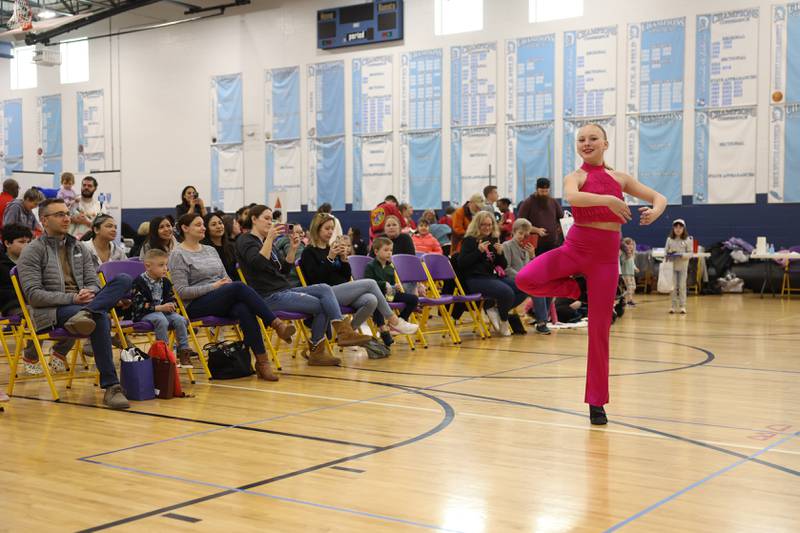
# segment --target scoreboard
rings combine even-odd
[[[371,2],[317,11],[317,44],[319,49],[328,49],[401,40],[403,39],[403,0],[376,0]]]

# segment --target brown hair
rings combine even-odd
[[[63,184],[73,184],[75,183],[75,179],[74,175],[70,172],[63,172],[60,178],[60,182]]]
[[[682,239],[683,240],[687,239],[688,235],[688,231],[685,225],[679,222],[675,222],[677,223],[673,223],[669,238],[674,239],[678,239],[678,238]],[[674,226],[678,224],[680,224],[684,229],[681,236],[679,237],[675,234]]]
[[[196,218],[202,218],[201,214],[193,213],[187,213],[178,218],[177,225],[181,234],[185,236],[183,228],[185,226],[189,227]],[[152,232],[152,225],[151,230]],[[157,233],[157,227],[156,230]]]
[[[393,241],[386,237],[376,237],[373,242],[372,247],[373,251],[377,254],[380,249],[385,246],[393,246]]]
[[[310,224],[309,231],[309,238],[312,245],[321,248],[328,248],[329,243],[320,241],[319,233],[323,225],[329,221],[334,221],[335,219],[332,215],[325,213],[317,213],[313,218]]]
[[[146,252],[144,256],[144,260],[145,262],[157,260],[163,258],[168,258],[169,254],[163,250],[156,248],[152,248]]]

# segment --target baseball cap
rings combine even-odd
[[[481,208],[485,205],[485,201],[483,196],[480,194],[475,194],[470,197],[469,201],[476,204],[479,208]]]
[[[680,224],[684,226],[686,226],[684,219],[680,218],[673,220],[672,226],[673,225]]]

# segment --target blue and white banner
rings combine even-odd
[[[739,109],[708,111],[697,111],[695,115],[694,189],[693,194],[695,204],[734,204],[755,202],[755,182],[757,155],[757,108],[740,108]]]
[[[6,177],[11,177],[13,170],[22,170],[23,166],[23,139],[22,106],[22,99],[13,99],[2,102],[2,154],[0,154],[4,171]]]
[[[497,184],[497,154],[496,131],[494,127],[488,128],[453,129],[451,133],[452,137],[451,150],[451,179],[450,202],[460,205],[467,201],[473,194],[482,193],[484,187],[492,183]]]
[[[103,90],[77,92],[78,144],[78,172],[105,170],[105,133],[104,126],[105,120],[104,95]]]
[[[616,118],[611,117],[602,119],[563,121],[563,128],[562,159],[562,171],[564,175],[570,174],[578,168],[582,163],[577,154],[577,149],[576,142],[577,134],[581,127],[590,124],[599,124],[606,132],[610,147],[605,154],[605,163],[612,167],[616,167],[616,160],[614,147],[616,146]]]
[[[788,104],[784,106],[771,106],[770,113],[770,149],[768,199],[769,203],[795,203],[800,202],[800,104]]]
[[[60,176],[62,169],[63,146],[62,141],[62,112],[60,95],[41,96],[37,100],[39,131],[38,166],[40,171],[50,172],[54,173],[54,178],[60,182]]]
[[[610,26],[577,31],[564,32],[564,88],[563,117],[568,118],[610,116],[616,114],[617,76],[617,26]]]
[[[683,106],[685,40],[685,18],[676,18],[628,25],[628,44],[627,113],[641,113],[681,111]]]
[[[546,121],[554,119],[555,53],[555,33],[546,35],[510,40],[506,40],[506,123]]]
[[[265,71],[265,83],[264,87],[265,103],[264,131],[266,141],[281,141],[299,139],[301,134],[300,113],[300,67],[277,68]]]
[[[443,54],[442,49],[435,49],[401,54],[401,129],[413,131],[423,130],[440,129],[442,125],[443,77],[442,58]]]
[[[393,180],[393,144],[391,135],[365,137],[357,136],[353,138],[354,146],[353,209],[358,210],[369,210],[381,203],[386,196],[395,192]]]
[[[521,201],[536,191],[536,180],[541,177],[552,178],[554,174],[554,122],[540,122],[542,123],[507,127],[506,145],[507,169],[506,189],[505,195],[516,203]]]
[[[308,209],[314,211],[323,203],[329,202],[334,210],[345,210],[345,140],[342,136],[323,139],[309,139],[308,204]]]
[[[772,9],[772,37],[771,78],[771,89],[770,93],[773,103],[794,103],[800,101],[800,3],[789,3],[785,4],[774,5]]]
[[[212,205],[228,213],[233,213],[244,205],[244,173],[242,144],[211,146],[211,175]]]
[[[682,174],[683,120],[681,111],[672,113],[652,114],[637,116],[633,115],[626,118],[626,171],[634,176],[642,183],[665,195],[669,204],[680,205],[682,198]],[[629,196],[628,201],[635,204],[642,203],[637,199]]]
[[[308,65],[307,70],[307,88],[308,92],[307,103],[309,138],[321,138],[345,135],[344,118],[345,96],[344,89],[344,61],[332,61]]]
[[[284,211],[300,211],[302,202],[302,165],[301,144],[299,140],[281,142],[277,141],[266,143],[266,186],[268,205],[275,207],[279,205]]]
[[[453,127],[484,126],[496,124],[497,115],[497,47],[495,42],[451,47],[451,123]]]
[[[409,198],[410,203],[418,209],[441,209],[442,195],[442,134],[438,131],[402,134],[401,183],[402,198]]]
[[[211,131],[212,135],[211,144],[222,145],[239,144],[243,142],[243,109],[242,78],[241,73],[237,74],[214,76],[211,81],[211,99],[212,103],[211,124]]]
[[[756,105],[758,100],[757,89],[759,25],[759,8],[754,8],[697,16],[696,23],[695,98],[695,107],[699,109]]]
[[[353,114],[353,135],[373,135],[389,133],[393,130],[393,63],[392,56],[381,56],[370,58],[356,58],[352,60],[352,92]]]

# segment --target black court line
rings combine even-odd
[[[152,417],[200,424],[239,430],[249,431],[309,440],[328,443],[345,445],[370,449],[376,449],[380,448],[379,446],[336,439],[327,438],[309,435],[258,428],[214,421],[139,411],[132,410],[128,410],[115,411],[119,413],[148,416]],[[108,408],[100,405],[75,402],[71,402],[60,400],[59,403],[68,405],[91,408],[108,410]],[[80,459],[89,459],[140,447],[145,445],[135,445],[123,449],[110,451],[79,458]],[[16,398],[46,402],[50,402],[51,400],[33,397],[23,396],[13,396]]]
[[[162,516],[186,522],[192,523],[196,523],[201,521],[201,519],[175,513],[167,513]]]
[[[356,473],[363,473],[367,471],[365,470],[359,469],[346,467],[338,466],[333,466],[332,469]]]
[[[103,530],[173,511],[233,494],[240,493],[251,489],[338,465],[350,461],[366,457],[415,443],[428,438],[438,433],[451,424],[455,417],[455,411],[449,403],[435,396],[414,388],[390,383],[363,381],[375,385],[391,387],[422,396],[434,401],[442,408],[444,415],[439,424],[425,432],[405,440],[375,449],[329,461],[302,469],[242,485],[233,489],[225,490],[128,517],[82,530],[78,533],[86,533]]]

